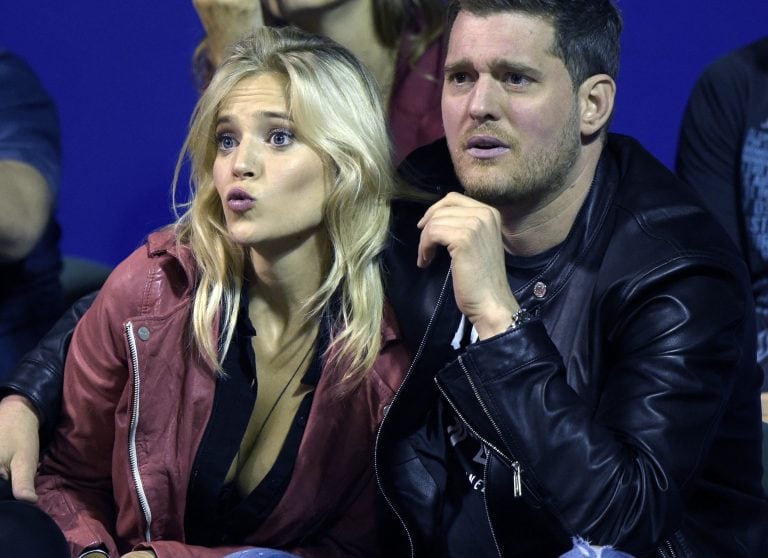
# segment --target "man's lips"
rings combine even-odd
[[[240,213],[248,210],[255,205],[255,199],[244,190],[240,188],[233,188],[228,194],[226,200],[227,205],[232,211]]]
[[[500,156],[508,152],[509,148],[508,144],[492,136],[480,135],[469,137],[469,139],[465,144],[466,151],[474,157],[482,159],[488,159]]]

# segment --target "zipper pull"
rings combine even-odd
[[[522,470],[519,461],[516,461],[511,464],[514,470],[513,483],[513,497],[522,497]]]

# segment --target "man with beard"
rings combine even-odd
[[[395,526],[408,542],[396,556],[466,556],[556,557],[577,544],[568,556],[759,556],[768,548],[768,507],[761,485],[759,374],[755,361],[753,308],[747,271],[725,234],[674,176],[632,139],[607,133],[614,102],[621,20],[610,0],[458,0],[452,7],[442,104],[446,140],[415,152],[403,168],[406,178],[443,196],[427,210],[399,207],[385,266],[391,275],[388,293],[415,354],[413,368],[382,423],[376,454],[379,481]]]
[[[555,557],[569,550],[579,556],[759,556],[768,546],[768,504],[761,488],[759,374],[755,361],[754,318],[747,271],[723,231],[666,169],[632,139],[606,133],[614,103],[621,19],[610,0],[459,0],[453,5],[442,105],[446,139],[416,151],[402,168],[404,178],[442,197],[430,207],[403,201],[396,207],[391,244],[384,256],[388,293],[415,354],[412,368],[382,423],[376,446],[376,472],[391,530],[389,556],[441,557],[494,556]],[[31,476],[31,442],[37,420],[17,394],[0,402],[0,466],[10,470],[18,496]],[[33,401],[47,428],[55,414],[59,381],[51,356],[57,347],[51,339],[26,361],[31,365],[7,386]]]

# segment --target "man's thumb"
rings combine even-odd
[[[32,456],[16,456],[11,463],[11,481],[13,494],[16,499],[33,503],[37,502],[37,496],[34,485],[34,481],[37,465],[37,459]]]

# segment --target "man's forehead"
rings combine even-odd
[[[544,18],[514,11],[499,12],[482,16],[460,11],[451,29],[445,66],[451,66],[460,62],[481,61],[485,64],[520,63],[533,63],[533,57],[554,56],[554,28],[551,22]]]

